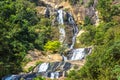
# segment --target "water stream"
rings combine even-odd
[[[63,17],[63,11],[64,10],[61,9],[57,10],[57,20],[59,24],[59,30],[60,36],[59,40],[62,44],[64,42],[65,38],[65,31],[63,25],[64,24]]]
[[[78,32],[78,28],[71,14],[67,12],[68,13],[66,13],[68,17],[68,22],[70,26],[71,24],[73,28],[73,32],[72,43],[70,47],[70,49],[73,49],[76,39],[77,34]]]
[[[38,72],[44,72],[48,69],[49,63],[44,63],[40,65],[39,64],[39,68]]]
[[[37,73],[45,77],[49,77],[49,78],[54,79],[54,78],[59,78],[60,77],[63,76],[63,73],[71,68],[71,64],[67,62],[64,62],[64,61],[62,62],[43,63],[39,65],[34,69],[34,71],[32,72]],[[47,69],[44,70],[42,70],[43,69],[43,67],[46,67],[47,66]],[[39,68],[41,71],[39,71]],[[40,66],[43,66],[43,67]],[[45,65],[46,64],[46,65]],[[49,64],[49,65],[48,65]],[[43,65],[44,65],[44,66]]]

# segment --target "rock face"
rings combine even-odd
[[[28,72],[30,67],[35,67],[36,65],[36,63],[41,62],[54,62],[59,61],[59,62],[63,60],[62,56],[59,54],[51,54],[46,56],[44,55],[43,54],[41,51],[35,49],[33,52],[32,50],[28,52],[30,54],[27,54],[26,58],[32,60],[26,64],[23,68],[23,70]]]
[[[97,1],[99,0],[93,0],[93,2],[90,2],[90,0],[83,0],[83,2],[78,4],[72,5],[70,4],[69,0],[64,1],[62,0],[41,0],[44,4],[42,7],[41,5],[36,8],[38,12],[36,13],[40,14],[44,14],[45,12],[46,7],[48,4],[50,8],[51,6],[51,14],[55,13],[53,12],[55,8],[56,9],[59,8],[61,5],[65,11],[67,10],[68,11],[72,14],[74,18],[78,25],[79,24],[84,24],[85,17],[88,16],[91,20],[93,24],[95,24],[97,19],[96,16],[95,12],[96,14],[96,9]]]
[[[62,56],[59,54],[52,54],[47,56],[48,58],[48,62],[53,62],[58,61],[62,61]]]
[[[36,49],[28,51],[29,54],[27,54],[26,58],[32,60],[36,60],[40,59],[43,55],[44,54],[40,51]]]

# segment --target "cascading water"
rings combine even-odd
[[[58,23],[63,25],[64,24],[63,19],[63,11],[64,10],[60,9],[58,10],[57,11],[57,19]]]
[[[49,65],[49,63],[44,63],[40,65],[39,68],[38,72],[44,72],[48,69]]]
[[[3,76],[2,80],[19,80],[20,78],[20,76],[18,75],[8,75],[10,76],[6,76],[5,79]]]
[[[64,61],[69,61],[67,60],[71,61],[76,60],[80,60],[84,59],[86,55],[90,54],[92,49],[90,48],[79,48],[77,49],[72,49],[72,50],[68,52],[68,55],[63,57]]]
[[[61,9],[57,10],[57,20],[59,24],[59,30],[60,36],[59,40],[62,44],[64,42],[65,38],[65,31],[63,27],[64,22],[63,21],[63,11],[64,10]]]
[[[70,51],[67,56],[62,55],[64,61],[71,60],[81,60],[85,57],[88,52],[85,51],[85,50],[90,48],[85,48],[73,49],[75,44],[77,33],[78,35],[78,28],[71,14],[67,12],[66,13],[67,20],[65,21],[67,21],[67,25],[69,25],[73,27],[73,31],[72,44],[70,46]]]
[[[55,78],[59,78],[59,72],[52,72],[51,75],[51,77],[49,78],[54,79]]]
[[[24,80],[22,79],[27,80],[31,80],[37,76],[36,73],[30,73],[28,74],[16,75],[11,75],[3,77],[2,80]]]
[[[73,51],[73,55],[70,60],[80,60],[84,58],[85,56],[85,51],[84,53],[85,48],[81,48],[79,49],[74,49]]]
[[[75,42],[76,37],[78,32],[78,28],[75,23],[75,21],[74,21],[72,16],[69,14],[68,20],[70,25],[71,23],[73,27],[73,34],[72,43],[70,47],[70,49],[73,49]]]
[[[35,68],[33,72],[36,73],[40,73],[42,76],[52,78],[50,79],[58,78],[63,75],[63,72],[69,70],[71,68],[71,64],[67,62],[55,62],[51,63],[48,63],[46,64],[50,64],[48,65],[49,66],[45,65],[46,63],[43,63],[42,62],[41,67],[39,64],[38,67]],[[39,71],[40,67],[41,68],[42,65],[43,67],[43,64],[45,68],[47,66],[47,69]],[[45,72],[45,70],[46,70],[46,71]]]
[[[64,28],[60,27],[59,28],[60,37],[59,40],[62,44],[63,43],[65,39],[65,32]]]

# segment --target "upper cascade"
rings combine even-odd
[[[73,2],[74,5],[72,5],[70,0],[65,0],[67,1],[61,0],[40,0],[46,5],[48,5],[54,9],[58,8],[59,6],[63,6],[63,9],[66,10],[67,10],[71,13],[75,20],[77,24],[84,24],[84,21],[87,15],[91,20],[92,24],[96,24],[97,17],[96,14],[96,10],[97,12],[96,8],[98,1],[99,0],[92,0],[93,3],[90,5],[90,0],[83,0],[76,4],[74,4],[75,1],[71,1]],[[40,14],[41,12],[42,11],[39,12]],[[44,13],[45,12],[42,13],[43,15]]]
[[[63,19],[63,11],[64,10],[60,9],[58,10],[57,11],[57,19],[58,23],[63,25],[64,24]]]
[[[75,41],[78,31],[78,29],[77,24],[76,24],[74,19],[70,12],[67,12],[62,9],[64,7],[60,7],[56,10],[55,10],[57,14],[56,17],[57,22],[59,23],[58,28],[59,26],[60,39],[59,37],[60,42],[66,44],[64,41],[67,39],[65,38],[67,38],[65,29],[66,25],[67,25],[73,29],[71,33],[73,34],[71,40],[71,44],[68,45],[69,44],[67,44],[69,48],[72,49],[74,48],[74,46],[76,39]],[[64,27],[63,28],[63,26],[64,26]]]
[[[57,14],[56,18],[59,24],[59,30],[60,36],[59,40],[62,44],[64,42],[65,38],[65,31],[63,27],[61,26],[64,24],[63,15],[63,10],[61,9],[59,9],[55,12],[57,12]]]

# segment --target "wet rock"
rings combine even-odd
[[[43,56],[43,52],[40,51],[36,49],[28,51],[28,55],[27,53],[26,58],[32,60],[36,60],[42,57]]]
[[[69,70],[71,67],[71,63],[67,62],[53,62],[51,63],[44,63],[40,64],[35,68],[34,68],[33,72],[35,72],[39,74],[40,75],[45,76],[43,77],[48,77],[52,79],[62,77],[60,76],[65,76],[65,72]]]

